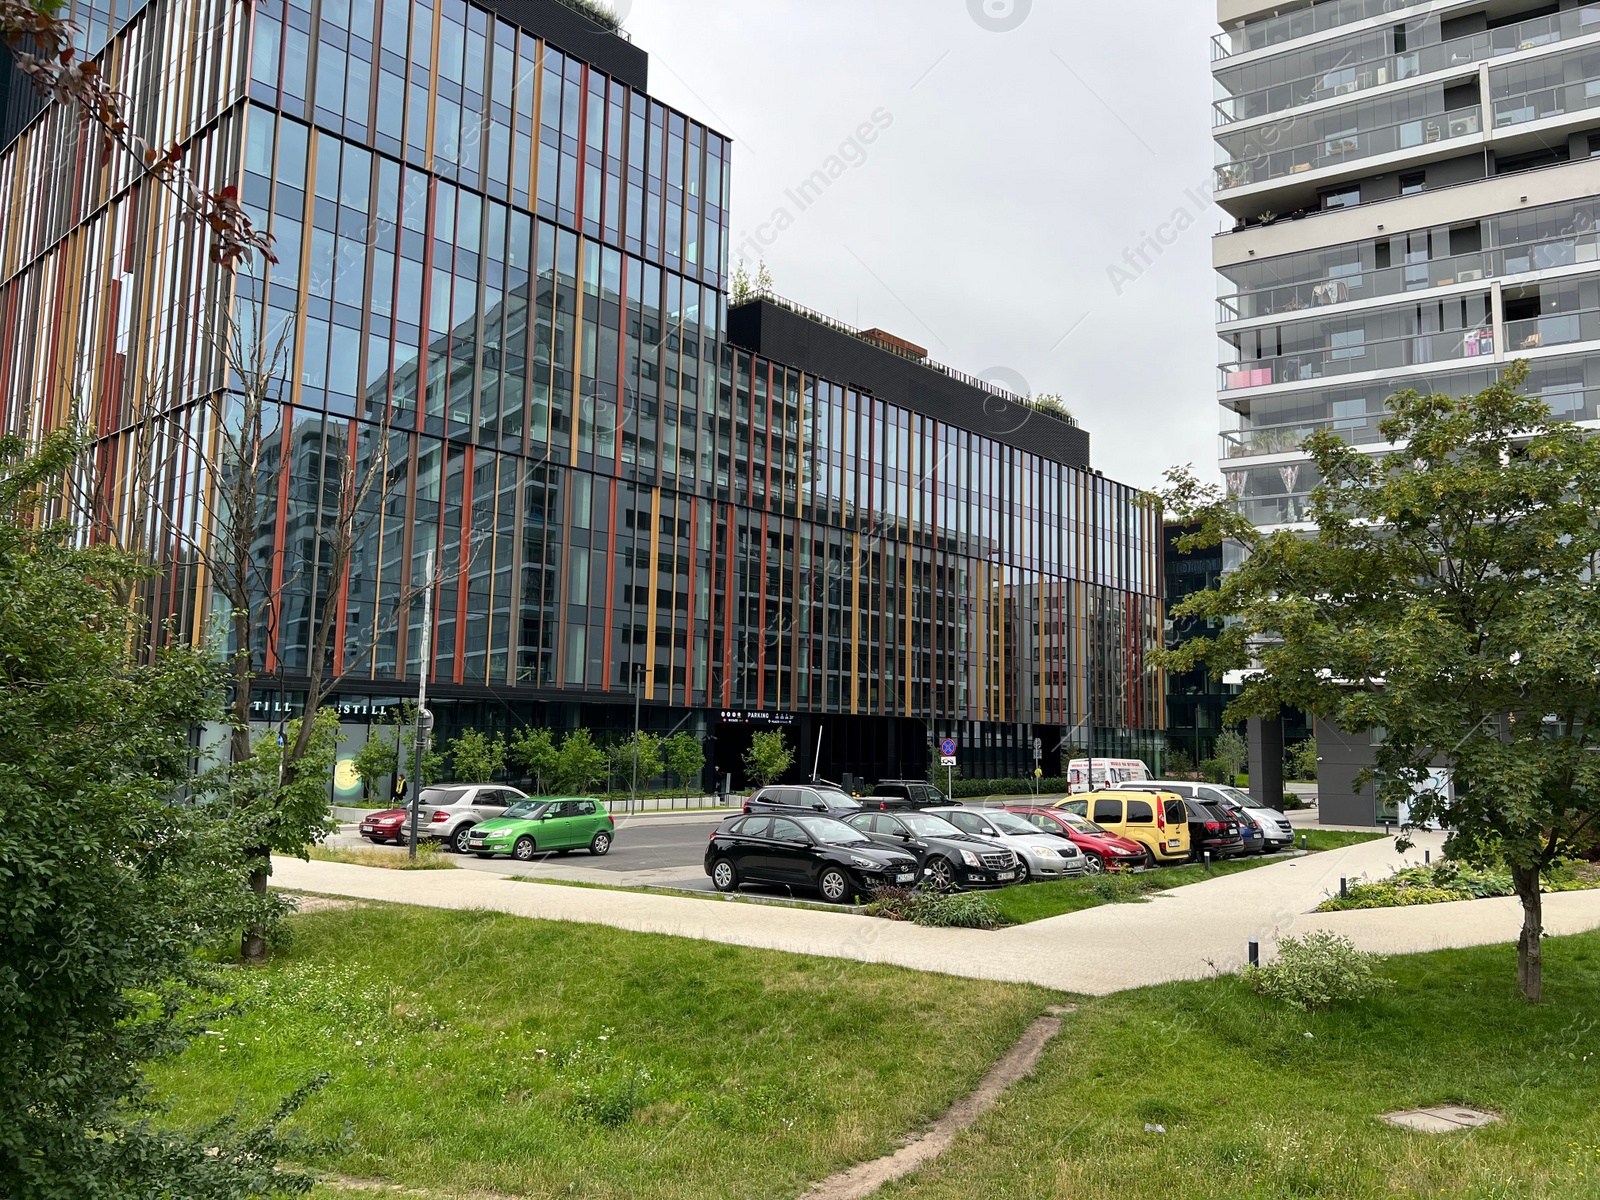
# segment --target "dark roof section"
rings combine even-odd
[[[648,55],[623,37],[606,29],[600,24],[558,0],[478,0],[489,10],[638,91],[648,91]]]
[[[1090,435],[1076,424],[1036,410],[958,379],[938,368],[901,355],[764,297],[728,307],[727,331],[730,343],[770,359],[835,382],[868,391],[878,398],[1074,468],[1090,470]]]

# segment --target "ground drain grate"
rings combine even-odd
[[[895,1153],[858,1165],[817,1184],[803,1196],[803,1200],[862,1200],[888,1183],[913,1172],[943,1154],[957,1134],[974,1124],[981,1115],[993,1108],[1011,1085],[1032,1073],[1049,1041],[1060,1031],[1061,1018],[1075,1011],[1075,1005],[1049,1006],[1044,1015],[1033,1022],[1010,1051],[989,1070],[973,1093],[956,1103],[928,1130],[911,1138]]]
[[[1441,1134],[1482,1127],[1499,1122],[1501,1118],[1492,1113],[1459,1106],[1443,1106],[1405,1110],[1383,1115],[1382,1120],[1396,1126],[1415,1131],[1434,1134]]]

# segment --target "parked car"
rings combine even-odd
[[[1205,802],[1229,804],[1231,808],[1242,808],[1261,826],[1263,833],[1263,850],[1269,852],[1292,844],[1295,836],[1294,828],[1287,817],[1280,809],[1258,807],[1248,793],[1233,787],[1187,781],[1155,781],[1128,785],[1130,789],[1171,791],[1188,799],[1197,799]]]
[[[861,801],[830,785],[782,785],[762,787],[752,794],[743,804],[743,813],[770,812],[817,812],[843,816],[851,815],[862,810]]]
[[[1265,836],[1261,825],[1244,809],[1230,803],[1215,805],[1237,822],[1246,856],[1265,853]]]
[[[1212,861],[1245,855],[1246,848],[1238,820],[1220,804],[1189,799],[1183,801],[1188,813],[1191,851],[1191,858],[1199,862],[1205,852],[1209,852]]]
[[[472,828],[483,822],[503,815],[509,806],[528,797],[517,789],[500,785],[456,783],[428,786],[419,794],[418,840],[439,840],[458,853],[466,853],[468,837]]]
[[[1106,871],[1145,870],[1146,856],[1144,847],[1139,843],[1112,833],[1087,818],[1063,809],[1016,805],[1007,807],[1006,811],[1015,814],[1046,834],[1063,838],[1077,846],[1084,856],[1088,872],[1094,875]]]
[[[615,825],[604,805],[593,798],[526,799],[510,805],[500,817],[490,819],[470,828],[466,840],[467,850],[481,858],[509,855],[520,861],[530,861],[537,853],[553,851],[565,854],[585,847],[595,856],[606,856],[614,841]]]
[[[964,832],[1006,846],[1018,856],[1022,881],[1056,879],[1085,874],[1089,869],[1087,859],[1071,841],[1047,834],[1021,817],[1003,810],[985,810],[956,806],[924,810],[943,818]]]
[[[817,891],[827,901],[838,903],[885,886],[914,884],[919,877],[916,856],[901,848],[884,848],[850,825],[823,814],[754,813],[727,818],[709,838],[703,867],[718,891],[733,892],[745,883],[762,883]]]
[[[362,819],[359,825],[359,835],[377,844],[391,842],[398,845],[405,843],[409,836],[410,808],[401,807],[371,813]]]
[[[863,799],[863,807],[870,809],[916,809],[947,805],[951,803],[937,787],[925,781],[909,780],[885,780],[878,783],[874,788],[871,796]]]
[[[1145,850],[1147,866],[1185,862],[1190,858],[1190,829],[1187,810],[1181,797],[1168,793],[1152,793],[1128,790],[1096,792],[1088,796],[1064,800],[1052,806],[1091,820],[1108,831],[1138,843]]]
[[[1022,868],[1013,850],[989,840],[967,834],[941,817],[919,811],[861,812],[847,819],[849,824],[869,835],[877,846],[905,849],[916,855],[921,881],[938,890],[1001,887],[1018,881]]]

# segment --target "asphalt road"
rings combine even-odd
[[[704,850],[711,833],[728,814],[685,814],[673,816],[616,816],[616,836],[610,854],[599,858],[580,850],[567,855],[540,854],[530,863],[516,862],[508,858],[479,859],[472,855],[450,855],[459,868],[508,875],[542,874],[557,878],[587,879],[620,885],[644,883],[698,890],[712,889],[703,869]],[[356,834],[354,825],[346,825],[326,843],[335,848],[386,850],[397,855],[407,853],[400,847],[376,847]]]

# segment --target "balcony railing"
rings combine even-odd
[[[1494,98],[1493,113],[1496,130],[1571,113],[1581,112],[1600,106],[1600,78]]]
[[[1220,365],[1219,390],[1230,391],[1399,368],[1494,355],[1494,337],[1491,327],[1483,326],[1474,329],[1415,334],[1401,337],[1309,348],[1282,355]]]
[[[1433,288],[1494,279],[1600,260],[1600,233],[1592,229],[1579,233],[1528,244],[1504,247],[1421,263],[1373,269],[1318,280],[1278,285],[1218,298],[1218,321],[1224,323],[1272,315],[1293,314],[1365,299],[1420,292]]]
[[[1600,30],[1600,4],[1588,6],[1426,46],[1408,52],[1383,55],[1329,70],[1325,65],[1299,79],[1215,101],[1213,123],[1218,127],[1283,111],[1335,97],[1351,95],[1402,80],[1419,79],[1438,72],[1584,36]]]
[[[1221,164],[1216,169],[1217,190],[1224,191],[1259,182],[1291,176],[1393,152],[1478,135],[1481,131],[1481,107],[1474,105],[1452,111],[1375,128],[1324,137],[1310,143],[1278,150],[1252,149],[1252,153]]]
[[[1290,13],[1248,23],[1239,29],[1226,31],[1212,37],[1213,61],[1292,40],[1329,29],[1419,6],[1419,0],[1329,0]]]
[[[1600,339],[1600,309],[1585,309],[1565,313],[1505,322],[1506,351],[1510,354],[1578,342],[1586,342]]]

